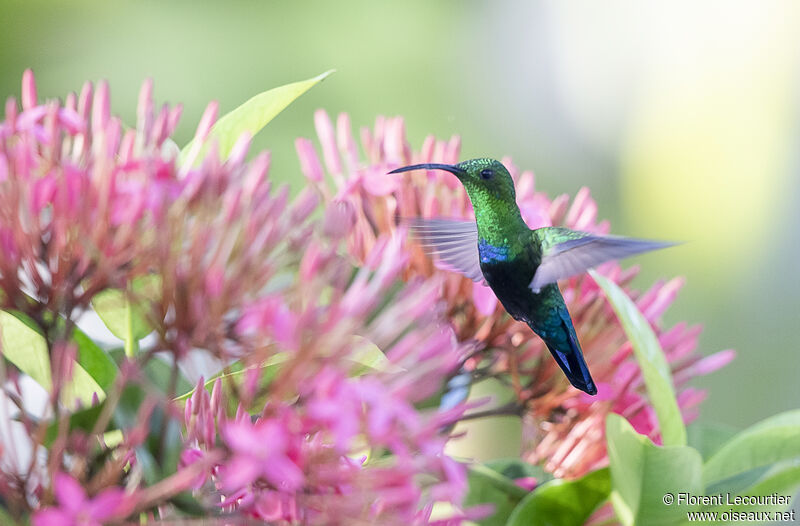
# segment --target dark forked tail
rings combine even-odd
[[[566,338],[560,338],[558,344],[553,340],[548,338],[544,340],[553,357],[556,361],[570,382],[574,387],[592,395],[597,394],[597,389],[584,358],[573,327],[571,321],[568,317],[567,320],[562,321],[562,329],[565,332],[559,335]]]

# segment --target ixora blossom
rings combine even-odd
[[[107,488],[90,500],[81,485],[70,476],[62,473],[57,473],[54,477],[54,484],[55,494],[59,507],[45,510],[35,516],[33,522],[33,526],[99,526],[113,520],[123,518],[129,514],[132,507],[122,488]]]
[[[561,287],[600,393],[594,398],[571,388],[542,343],[525,325],[510,318],[488,288],[454,273],[441,270],[416,246],[411,253],[406,278],[421,276],[441,278],[440,294],[459,341],[472,344],[477,351],[463,362],[463,371],[481,370],[482,377],[505,375],[516,368],[520,377],[528,378],[508,411],[523,416],[526,436],[524,458],[544,467],[558,477],[576,477],[607,463],[604,435],[605,416],[611,411],[625,416],[637,430],[659,442],[658,422],[646,395],[641,372],[632,355],[632,348],[598,285],[587,274],[564,281]],[[401,176],[386,174],[399,166],[423,163],[458,163],[459,138],[439,142],[430,136],[416,153],[406,141],[403,119],[378,118],[374,130],[362,129],[360,135],[366,161],[360,159],[347,114],[340,115],[335,127],[326,113],[320,110],[314,118],[323,156],[321,162],[309,140],[299,138],[296,145],[304,175],[324,193],[329,210],[344,209],[355,218],[348,240],[350,253],[361,261],[368,257],[378,239],[401,228],[404,218],[424,217],[475,218],[465,190],[453,176],[440,171],[418,172]],[[695,353],[700,327],[681,323],[664,329],[659,319],[674,299],[683,282],[678,278],[656,283],[644,293],[626,289],[656,333],[670,365],[678,392],[678,402],[686,422],[693,419],[706,393],[686,385],[691,378],[714,371],[732,360],[734,351],[723,351],[703,359]],[[521,172],[507,159],[503,159],[516,183],[517,203],[529,228],[563,225],[573,229],[604,234],[609,231],[609,222],[597,220],[597,206],[585,187],[572,200],[565,194],[552,199],[536,189],[532,172]],[[636,267],[623,270],[617,263],[607,263],[597,270],[624,288],[638,272]],[[332,186],[323,178],[326,170],[333,182]]]
[[[63,105],[56,101],[39,104],[32,72],[27,70],[23,77],[21,112],[12,97],[5,104],[5,119],[0,126],[0,244],[0,284],[3,290],[2,307],[22,310],[37,318],[45,311],[62,313],[67,319],[77,310],[85,307],[96,293],[107,287],[124,283],[132,276],[143,272],[142,262],[133,257],[142,239],[146,239],[153,226],[146,212],[175,189],[177,181],[169,176],[169,164],[158,155],[158,150],[177,122],[181,108],[161,113],[157,130],[130,131],[123,134],[121,122],[110,114],[108,86],[101,83],[95,91],[88,82],[77,96],[70,93]],[[142,191],[149,173],[158,174],[149,192]]]
[[[208,138],[216,118],[217,105],[209,105],[198,128],[195,145],[182,160],[170,139],[181,109],[154,108],[150,81],[142,86],[135,128],[127,129],[111,114],[107,84],[85,85],[79,96],[39,103],[32,72],[23,76],[22,109],[10,98],[0,130],[0,308],[25,314],[51,349],[70,349],[63,359],[51,359],[54,386],[69,386],[75,368],[57,364],[85,357],[103,352],[73,334],[77,317],[89,309],[102,310],[95,300],[104,289],[119,289],[127,292],[126,351],[109,370],[102,402],[96,391],[92,404],[72,421],[56,387],[47,400],[58,422],[18,412],[19,423],[32,442],[26,444],[42,462],[31,462],[27,471],[12,471],[6,461],[22,444],[5,444],[0,453],[0,494],[14,516],[32,515],[33,524],[95,524],[126,520],[179,521],[178,493],[189,491],[207,520],[220,523],[260,520],[276,523],[331,524],[429,524],[434,502],[446,501],[455,505],[443,521],[458,522],[464,514],[458,507],[466,490],[465,468],[444,454],[448,431],[468,407],[462,404],[441,412],[430,401],[466,358],[439,297],[443,278],[407,275],[413,256],[403,235],[376,235],[354,258],[347,249],[360,216],[349,206],[327,206],[322,222],[313,216],[322,195],[311,187],[291,201],[286,190],[274,190],[267,176],[269,157],[264,153],[247,162],[249,136],[242,137],[225,160]],[[201,380],[192,394],[178,397],[178,365],[196,352],[206,352],[231,364],[208,391]],[[170,355],[173,365],[164,386],[147,374],[157,353]],[[12,370],[8,390],[17,401],[22,398]],[[137,351],[137,341],[152,332],[151,344]]]
[[[239,329],[249,341],[273,341],[282,351],[274,365],[254,365],[244,373],[243,387],[235,400],[223,392],[221,379],[215,382],[210,394],[200,384],[184,407],[188,443],[197,448],[184,460],[188,466],[210,452],[227,451],[226,460],[215,465],[208,482],[200,481],[198,494],[222,497],[218,504],[225,513],[235,511],[260,520],[315,524],[336,524],[359,520],[384,524],[428,522],[424,504],[442,500],[459,504],[467,486],[463,467],[442,453],[448,437],[442,430],[463,415],[464,405],[444,413],[418,410],[414,405],[434,395],[443,378],[453,371],[463,356],[451,330],[434,309],[438,283],[417,279],[394,291],[407,261],[400,237],[380,239],[367,262],[353,275],[350,262],[330,251],[321,253],[311,247],[305,253],[297,280],[282,292],[280,303],[273,295],[246,308]],[[261,382],[272,373],[278,375],[264,387]],[[224,408],[235,408],[235,416]]]

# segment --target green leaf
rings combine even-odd
[[[126,342],[131,339],[138,341],[153,331],[146,314],[150,313],[149,302],[157,300],[160,296],[161,284],[161,277],[153,274],[134,279],[131,285],[131,292],[114,289],[107,289],[95,295],[92,300],[92,305],[100,318],[112,334]],[[131,305],[130,298],[136,298],[136,303]]]
[[[703,476],[707,486],[735,476],[740,473],[788,459],[800,459],[800,410],[793,410],[770,417],[744,430],[725,444],[705,463]]]
[[[105,399],[105,392],[89,374],[80,366],[76,364],[73,368],[71,381],[65,385],[61,393],[60,398],[61,402],[69,409],[75,409],[79,407],[91,405],[95,394],[99,400]]]
[[[177,470],[180,455],[183,446],[180,437],[180,424],[172,418],[166,416],[162,407],[156,407],[153,411],[148,422],[147,436],[141,446],[135,449],[137,458],[142,464],[144,479],[150,484],[154,484],[174,474]],[[128,410],[129,414],[124,416],[124,420],[129,420],[132,413]],[[134,424],[139,424],[134,419]]]
[[[357,377],[372,372],[402,372],[403,369],[391,363],[382,350],[376,345],[368,339],[355,334],[352,338],[352,343],[351,348],[354,350],[344,359],[354,363],[349,372],[350,376]]]
[[[22,523],[18,523],[9,513],[4,507],[4,501],[0,505],[0,524],[8,526],[16,526]]]
[[[164,462],[158,462],[157,453],[152,446],[159,443],[159,435],[161,427],[159,415],[154,415],[157,421],[146,442],[135,449],[136,461],[141,468],[143,477],[147,485],[151,486],[161,481],[174,473],[176,465],[171,465],[172,460],[168,459]],[[209,510],[203,508],[201,504],[193,498],[189,492],[184,492],[169,496],[163,496],[185,514],[190,515],[201,515],[208,518]],[[172,436],[167,441],[168,447],[172,447],[179,453],[182,442],[175,433],[167,433]],[[170,419],[171,427],[176,423]],[[173,460],[177,462],[177,457]]]
[[[506,477],[512,480],[523,478],[532,477],[537,478],[537,484],[542,484],[553,479],[553,475],[540,466],[531,464],[518,458],[505,458],[486,461],[484,465]]]
[[[244,132],[248,132],[252,137],[258,132],[278,114],[301,95],[331,74],[333,69],[313,78],[285,85],[258,94],[222,117],[215,123],[205,144],[209,144],[215,139],[218,143],[220,159],[227,159],[235,143]],[[179,165],[183,165],[186,161],[190,151],[195,147],[195,139],[191,140],[181,151],[179,158]]]
[[[146,376],[154,386],[160,386],[165,395],[171,380],[172,372],[172,365],[165,360],[158,356],[155,356],[144,364],[144,371]],[[177,380],[175,388],[175,393],[185,393],[193,388],[193,385],[190,383],[179,369],[177,373]]]
[[[510,479],[482,464],[476,463],[468,465],[468,492],[464,502],[464,507],[469,507],[481,504],[490,504],[494,506],[494,512],[491,516],[478,521],[478,524],[485,526],[498,526],[506,524],[508,518],[516,506],[527,494],[526,490],[516,484]]]
[[[179,493],[169,499],[169,502],[173,504],[179,510],[186,515],[194,517],[203,517],[206,521],[210,520],[209,514],[209,510],[202,506],[192,495],[190,491],[184,491],[186,492]]]
[[[167,394],[167,390],[171,380],[172,372],[172,363],[162,354],[155,354],[143,364],[143,369],[146,377],[155,388],[162,394]],[[176,393],[185,393],[195,387],[188,380],[179,368],[177,372],[177,380],[175,390]],[[107,351],[116,364],[121,364],[125,358],[124,348],[118,347]]]
[[[260,377],[261,386],[267,385],[274,379],[283,363],[289,359],[288,353],[277,353],[259,365],[263,370]],[[246,371],[239,360],[228,366],[228,372],[222,372],[215,375],[205,382],[204,386],[210,393],[217,378],[221,378],[223,382],[236,382],[242,379]],[[184,401],[193,395],[196,387],[193,387],[183,394],[175,398],[176,401]]]
[[[99,417],[106,402],[104,401],[97,405],[81,409],[69,415],[69,420],[67,426],[68,431],[79,429],[89,434],[94,429],[96,421]],[[49,448],[58,436],[59,425],[59,421],[52,421],[49,425],[46,432],[44,440],[44,446]]]
[[[558,479],[550,481],[538,487],[526,496],[513,511],[507,522],[507,526],[582,526],[598,506],[608,498],[611,490],[611,482],[609,468],[604,468],[590,473],[579,479],[569,481]]]
[[[0,311],[0,332],[2,336],[2,354],[21,371],[28,375],[49,392],[52,388],[52,384],[50,360],[47,342],[34,322],[24,314]]]
[[[133,427],[137,424],[137,412],[141,405],[148,395],[156,394],[163,396],[167,394],[172,374],[172,364],[157,354],[144,363],[143,368],[144,375],[147,379],[148,383],[130,382],[125,385],[114,413],[114,423],[121,428]],[[175,392],[184,393],[192,389],[192,386],[178,368]],[[108,351],[112,357],[120,362],[124,359],[124,351],[121,347]]]
[[[699,422],[697,421],[688,426],[687,430],[688,434],[688,444],[698,450],[704,459],[709,459],[722,445],[733,437],[739,430],[734,427],[724,424],[719,423]]]
[[[154,485],[162,479],[160,468],[155,458],[149,449],[144,445],[135,448],[136,460],[141,466],[144,480],[149,485]]]
[[[776,501],[772,502],[768,500],[763,504],[748,502],[737,501],[737,496],[752,497],[775,495],[785,497],[787,501],[791,501],[791,495],[795,495],[800,486],[800,466],[794,465],[780,469],[774,470],[756,483],[732,495],[728,496],[727,492],[714,492],[722,496],[723,502],[713,509],[722,512],[731,510],[748,512],[763,511],[782,511],[786,509],[791,502],[785,502],[781,504]]]
[[[675,395],[669,366],[657,338],[647,321],[627,294],[613,282],[593,271],[589,271],[592,277],[604,291],[626,334],[631,343],[637,360],[642,372],[649,396],[657,415],[664,445],[686,445],[687,441],[686,431]]]
[[[685,519],[687,512],[697,508],[679,500],[680,492],[699,496],[702,491],[702,458],[696,450],[688,446],[657,446],[645,436],[639,435],[623,417],[612,413],[606,419],[607,446],[612,480],[611,499],[618,518],[624,525],[664,525],[677,523]],[[669,493],[675,500],[665,505],[664,498]]]
[[[72,341],[78,345],[77,356],[77,362],[94,380],[101,389],[105,392],[111,387],[118,373],[118,369],[113,359],[80,329],[76,328],[73,330]]]
[[[23,313],[0,311],[0,332],[2,332],[2,354],[12,363],[48,391],[52,391],[52,383],[50,359],[47,342],[40,329],[33,320]],[[60,400],[71,409],[75,400],[84,405],[91,405],[94,393],[101,401],[105,396],[105,390],[113,381],[116,375],[116,367],[107,355],[92,342],[83,332],[76,328],[73,332],[73,341],[78,346],[77,362],[73,368],[72,380],[63,389]]]
[[[158,407],[154,412],[154,416],[160,423],[147,438],[151,449],[154,453],[158,453],[159,465],[161,472],[161,478],[165,478],[177,472],[180,460],[180,455],[183,450],[183,444],[181,438],[181,425],[177,420],[167,417]]]
[[[737,493],[742,491],[756,483],[770,470],[770,466],[764,466],[750,470],[745,471],[733,476],[717,482],[713,482],[705,486],[705,491],[707,495],[716,494],[723,492],[728,493]]]
[[[124,437],[122,430],[116,429],[108,431],[103,434],[103,440],[106,446],[111,449],[115,448],[123,443]]]

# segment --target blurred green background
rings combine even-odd
[[[34,67],[41,97],[61,97],[87,80],[109,80],[114,111],[132,124],[140,81],[152,76],[157,100],[185,105],[177,141],[187,143],[208,100],[217,99],[224,113],[260,91],[334,68],[339,71],[283,113],[256,139],[256,147],[273,150],[273,178],[302,186],[293,138],[314,136],[313,110],[348,111],[355,127],[371,125],[376,115],[404,115],[411,143],[418,148],[426,134],[462,135],[463,157],[511,155],[518,166],[536,171],[538,187],[554,195],[589,186],[615,233],[688,241],[680,247],[638,258],[643,267],[640,288],[660,276],[686,275],[688,282],[665,321],[704,322],[706,329],[701,340],[702,353],[737,348],[737,361],[695,385],[710,389],[702,419],[741,426],[797,405],[800,400],[800,331],[799,238],[800,158],[800,4],[793,2],[628,2],[426,1],[192,2],[4,1],[0,5],[0,95],[18,95],[22,70]]]

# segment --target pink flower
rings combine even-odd
[[[185,449],[181,454],[179,461],[179,468],[182,469],[192,465],[200,461],[204,458],[204,453],[198,449],[191,448],[189,449]],[[192,489],[197,490],[201,488],[206,481],[207,477],[205,473],[200,473],[190,485]]]
[[[298,325],[297,317],[283,302],[279,296],[267,296],[248,306],[239,321],[237,327],[240,332],[247,333],[259,329],[267,329],[277,342],[287,349],[295,349],[299,343],[298,338],[301,329]]]
[[[527,491],[532,491],[538,486],[538,482],[537,478],[533,477],[523,477],[514,479],[515,484],[516,484]]]
[[[33,526],[100,526],[108,521],[123,518],[132,511],[132,504],[121,488],[110,488],[103,491],[93,498],[88,498],[84,490],[78,482],[67,474],[57,473],[54,477],[54,485],[53,490],[59,506],[44,508],[36,512],[32,519]]]
[[[280,490],[295,491],[302,485],[304,480],[302,471],[294,461],[289,458],[290,446],[288,434],[279,422],[272,420],[265,420],[252,424],[243,420],[227,422],[221,429],[223,439],[231,449],[233,456],[221,470],[220,474],[221,488],[226,491],[240,489],[262,477]]]

